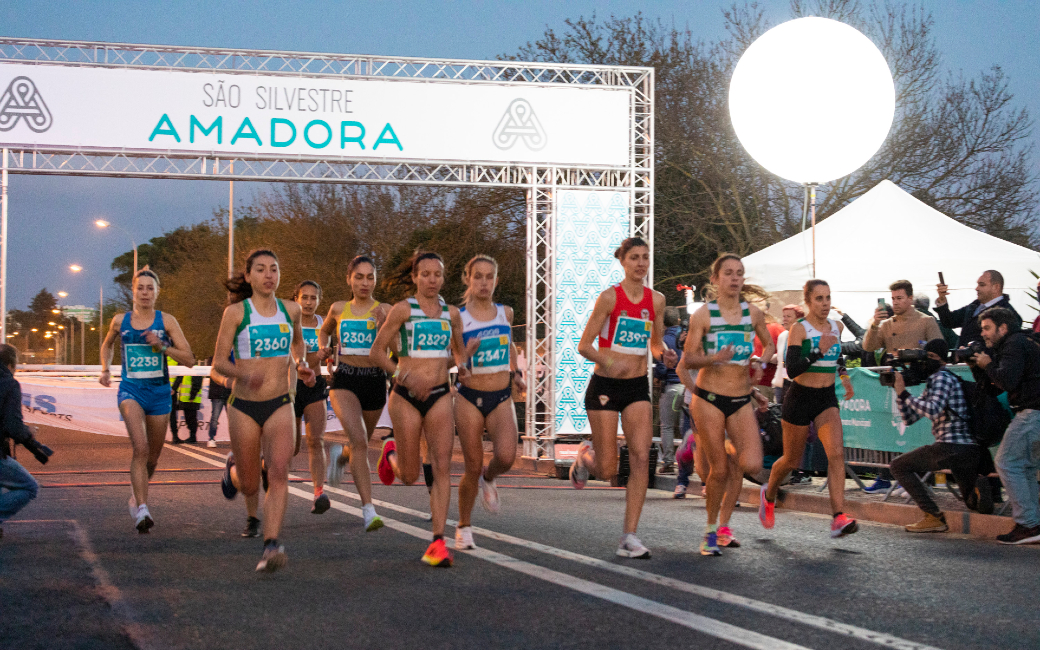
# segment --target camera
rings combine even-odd
[[[927,351],[920,349],[900,349],[894,354],[887,354],[882,361],[883,365],[891,366],[892,370],[887,370],[879,372],[879,382],[882,386],[895,387],[895,373],[900,371],[907,386],[914,386],[924,383],[931,373],[928,368],[928,360]]]
[[[954,349],[951,353],[953,363],[967,363],[973,355],[985,352],[985,345],[980,341],[971,341],[968,345]]]
[[[22,446],[34,456],[39,463],[46,464],[54,452],[47,446],[39,442],[34,438],[30,438],[30,439],[22,443]]]

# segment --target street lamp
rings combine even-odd
[[[67,298],[69,294],[67,292],[63,291],[59,291],[57,295],[61,298]]]
[[[138,250],[137,245],[132,236],[128,231],[105,220],[99,219],[94,222],[97,227],[103,229],[111,227],[117,228],[123,232],[129,237],[133,247],[134,253],[134,274],[136,275],[138,268]]]
[[[71,272],[77,273],[81,272],[84,268],[79,265],[75,264],[72,264],[68,266]]]

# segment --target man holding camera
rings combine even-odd
[[[46,463],[51,453],[50,449],[36,441],[32,433],[22,420],[22,404],[20,387],[13,374],[17,366],[17,350],[12,346],[0,343],[0,526],[19,511],[37,496],[38,485],[34,478],[12,457],[8,439],[23,446],[42,463]],[[0,527],[0,539],[4,530]]]
[[[883,347],[886,354],[891,354],[900,349],[921,349],[924,342],[943,337],[935,319],[918,311],[914,307],[913,286],[908,280],[899,280],[890,285],[893,316],[889,319],[883,305],[878,306],[862,343],[863,350],[872,351]]]
[[[1040,492],[1037,481],[1037,473],[1040,469],[1040,346],[1030,333],[1021,331],[1021,319],[1013,311],[998,307],[984,310],[979,317],[982,338],[992,353],[980,352],[973,356],[974,362],[997,388],[1007,391],[1009,404],[1015,415],[1005,433],[996,457],[996,466],[1012,506],[1012,517],[1016,525],[1011,532],[997,537],[998,542],[1005,544],[1023,544],[1040,543]]]
[[[925,344],[927,359],[918,366],[927,377],[926,386],[920,397],[913,397],[906,389],[906,382],[901,372],[894,374],[894,387],[899,414],[907,427],[925,416],[932,421],[932,432],[936,442],[903,454],[893,460],[890,467],[891,473],[924,513],[925,517],[916,523],[905,527],[910,533],[935,533],[948,531],[946,518],[917,474],[951,469],[966,502],[989,499],[989,487],[984,477],[979,478],[977,470],[983,449],[971,437],[968,406],[959,379],[944,368],[949,346],[943,338],[935,338]],[[992,502],[978,505],[979,509],[992,509]]]
[[[980,323],[978,317],[986,308],[999,307],[1009,310],[1016,321],[1009,331],[1019,331],[1023,320],[1010,304],[1009,297],[1003,293],[1004,277],[996,270],[987,270],[978,278],[976,287],[977,299],[964,307],[951,311],[947,302],[948,288],[947,284],[937,284],[938,297],[934,308],[940,323],[947,328],[961,328],[958,347],[964,347],[974,341],[982,340]]]

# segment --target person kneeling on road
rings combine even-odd
[[[1040,489],[1037,482],[1037,473],[1040,469],[1040,345],[1030,332],[1020,332],[1020,319],[1013,311],[998,307],[988,309],[979,316],[982,337],[993,352],[992,358],[986,351],[972,356],[976,365],[983,370],[995,386],[1008,392],[1008,400],[1014,417],[1006,430],[995,460],[998,472],[1008,494],[1016,527],[1008,533],[997,537],[997,542],[1014,545],[1040,543]]]
[[[918,475],[930,471],[951,470],[966,502],[976,488],[979,458],[983,450],[972,438],[969,422],[969,412],[963,389],[958,378],[945,368],[949,347],[944,339],[936,338],[926,343],[928,376],[926,386],[920,397],[914,397],[907,391],[903,375],[897,372],[894,379],[898,410],[904,424],[908,426],[925,416],[932,421],[932,433],[937,442],[903,454],[891,462],[891,473],[925,514],[923,519],[904,528],[911,533],[932,533],[948,531],[948,526],[945,517]],[[983,478],[980,493],[989,496],[988,485]]]

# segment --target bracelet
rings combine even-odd
[[[768,363],[763,361],[763,362],[760,363],[760,367],[762,370],[766,370],[767,369],[769,364]]]

